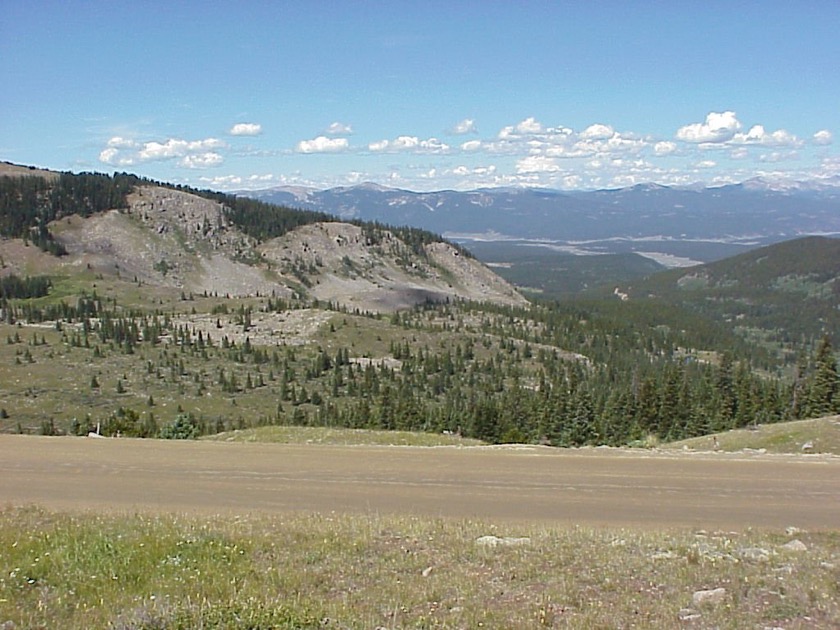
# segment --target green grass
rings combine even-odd
[[[713,450],[716,439],[720,451],[738,451],[746,449],[765,450],[770,453],[815,453],[840,455],[840,415],[821,418],[774,424],[760,425],[754,428],[742,429],[665,444],[664,448],[679,449],[686,448],[698,450]],[[804,452],[803,446],[809,443],[813,446]]]
[[[463,438],[452,435],[396,431],[381,431],[360,429],[284,426],[268,426],[227,432],[205,437],[201,439],[220,441],[280,443],[289,444],[366,445],[430,446],[474,446],[484,444],[479,440]]]
[[[840,622],[840,534],[757,532],[736,533],[504,526],[483,522],[400,517],[327,515],[251,516],[204,518],[139,514],[119,515],[51,513],[38,509],[8,508],[0,512],[0,622],[16,628],[391,628],[554,628],[680,627],[680,617],[697,613],[696,627],[837,627]],[[720,587],[727,591],[718,605],[693,605],[693,592]],[[488,547],[476,543],[479,536],[528,537],[523,545]],[[781,546],[796,536],[808,551],[790,551]]]

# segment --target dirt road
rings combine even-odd
[[[252,444],[211,442],[41,437],[2,435],[0,439],[0,504],[36,504],[59,509],[220,513],[311,511],[403,513],[445,517],[540,521],[562,524],[666,526],[716,528],[776,528],[790,526],[813,529],[840,528],[840,458],[657,454],[597,449],[566,451],[536,447],[505,448],[427,448]]]

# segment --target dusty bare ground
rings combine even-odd
[[[180,325],[186,327],[194,336],[201,332],[205,339],[209,337],[216,343],[224,337],[238,345],[244,344],[247,338],[252,344],[260,346],[293,345],[302,345],[310,342],[319,329],[333,317],[333,312],[314,309],[299,309],[273,313],[258,312],[251,315],[250,326],[246,331],[242,325],[237,325],[227,316],[218,316],[210,314],[183,315],[175,318]]]
[[[834,529],[840,521],[840,457],[630,454],[625,451],[564,451],[539,447],[497,448],[450,448],[353,447],[41,437],[2,435],[0,439],[0,502],[8,504],[36,504],[59,509],[217,513],[291,512],[296,511],[415,514],[425,516],[597,525],[668,526],[710,528],[782,528]]]

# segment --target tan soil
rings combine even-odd
[[[36,504],[58,509],[218,513],[281,512],[297,511],[416,514],[421,516],[536,521],[580,525],[628,525],[649,527],[738,528],[778,528],[833,529],[840,523],[840,458],[791,456],[669,455],[595,449],[565,451],[540,447],[468,448],[353,447],[81,438],[54,438],[4,435],[0,437],[0,503]]]

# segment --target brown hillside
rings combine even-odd
[[[426,246],[425,255],[419,255],[391,232],[384,232],[379,242],[369,243],[358,226],[338,222],[309,224],[263,244],[246,235],[227,219],[220,203],[184,192],[153,186],[141,186],[130,196],[128,209],[107,211],[87,218],[72,215],[50,225],[55,238],[67,249],[69,255],[55,259],[15,239],[0,241],[0,253],[6,274],[60,273],[70,275],[76,270],[87,270],[133,282],[182,290],[186,292],[238,296],[270,295],[289,296],[293,293],[358,309],[389,312],[429,301],[461,299],[520,305],[527,303],[514,288],[479,262],[463,255],[445,242]]]

